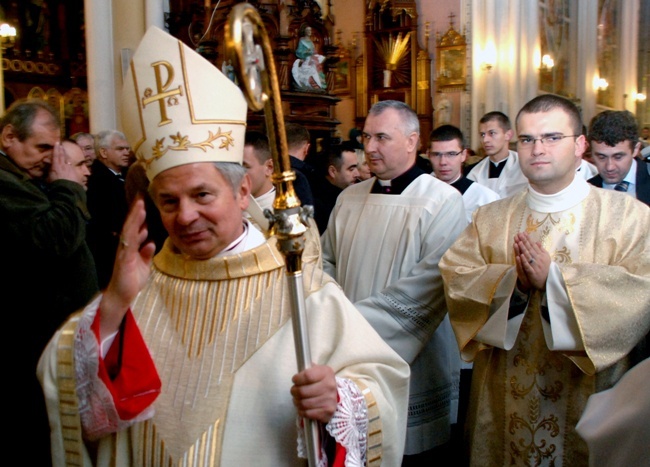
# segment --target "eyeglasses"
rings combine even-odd
[[[456,152],[433,152],[429,151],[428,154],[429,157],[433,157],[440,158],[444,157],[449,158],[454,158],[461,154],[463,150]]]
[[[539,138],[532,138],[527,136],[523,136],[518,138],[518,144],[520,148],[528,149],[533,147],[536,141],[540,141],[543,147],[551,147],[556,145],[560,143],[562,139],[572,137],[576,138],[581,135],[572,135],[552,134],[554,135],[543,136]]]

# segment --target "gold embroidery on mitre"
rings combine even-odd
[[[235,146],[235,140],[232,136],[232,131],[222,132],[220,126],[215,135],[212,131],[208,131],[208,137],[203,141],[196,143],[192,143],[187,135],[183,135],[179,132],[168,135],[174,144],[165,145],[165,137],[156,140],[155,144],[152,148],[152,157],[148,159],[142,155],[141,160],[148,166],[165,155],[169,151],[186,151],[192,148],[196,148],[206,152],[208,148],[213,149],[215,147],[212,143],[218,139],[222,140],[218,149],[224,149],[228,150],[230,146]]]
[[[167,99],[167,106],[173,106],[179,104],[177,96],[183,94],[181,85],[176,89],[168,91],[174,78],[174,68],[168,61],[158,61],[151,64],[154,70],[157,94],[154,95],[151,88],[144,89],[144,97],[142,103],[143,108],[151,103],[158,102],[161,115],[161,120],[157,126],[163,126],[173,122],[167,117],[165,101]],[[163,84],[162,82],[161,67],[164,67],[167,71],[167,81]]]

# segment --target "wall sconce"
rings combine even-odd
[[[496,47],[493,41],[489,41],[480,55],[480,67],[482,71],[490,72],[495,65],[497,56]]]
[[[539,66],[540,71],[549,72],[551,71],[554,66],[554,61],[550,55],[546,54],[542,56],[541,61],[540,68]]]
[[[639,102],[644,102],[646,99],[646,95],[643,93],[636,93],[635,98],[636,101]]]
[[[608,87],[608,83],[606,79],[598,76],[595,76],[593,80],[593,86],[594,90],[599,91],[605,91]]]
[[[15,42],[16,32],[16,28],[6,23],[0,24],[0,42],[2,49],[12,48]]]
[[[483,62],[481,64],[481,70],[485,71],[489,73],[493,67],[493,66],[491,63]]]

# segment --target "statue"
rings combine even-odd
[[[222,73],[226,76],[233,82],[237,85],[237,82],[235,74],[234,67],[232,64],[232,60],[224,60],[222,63],[221,69]]]
[[[300,38],[295,52],[296,58],[292,67],[292,75],[299,89],[308,91],[319,90],[326,90],[327,86],[326,79],[323,69],[324,56],[317,53],[315,46],[311,38],[312,30],[311,26],[305,26],[303,33]]]
[[[437,116],[436,121],[437,125],[447,124],[451,124],[452,104],[450,100],[445,97],[443,97],[438,103],[436,111]]]

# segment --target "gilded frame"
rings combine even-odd
[[[466,58],[466,44],[461,45],[455,45],[438,47],[437,74],[437,86],[439,89],[452,88],[464,88],[466,84],[467,69]]]

